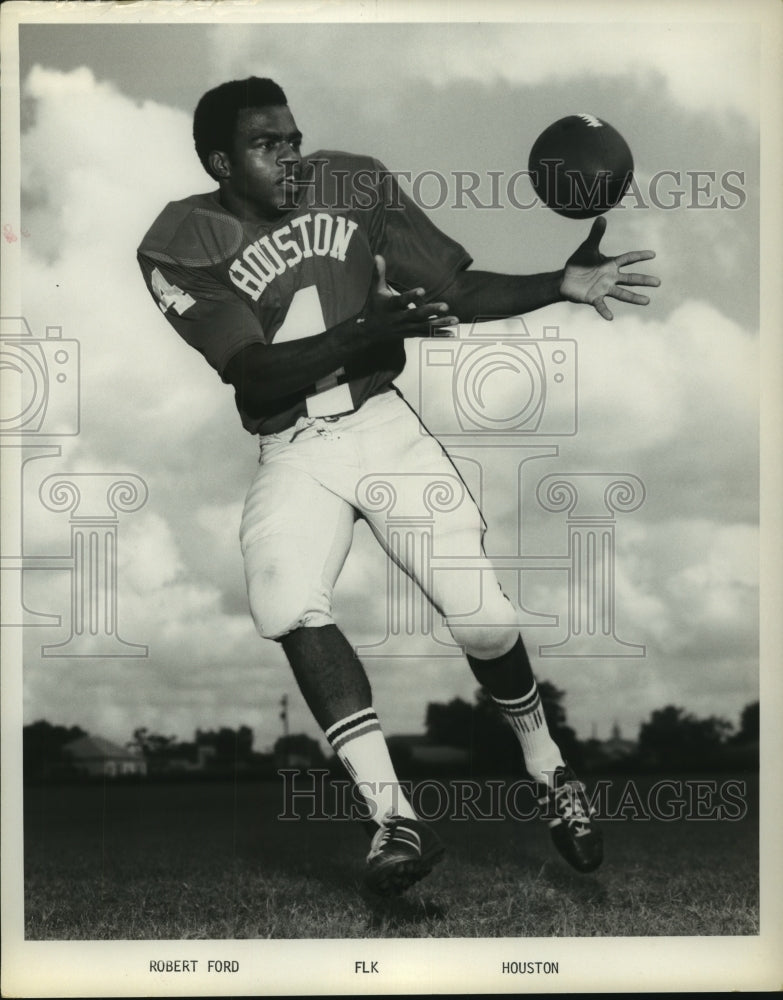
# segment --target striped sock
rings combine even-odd
[[[509,700],[503,700],[493,696],[493,700],[498,706],[504,717],[516,734],[521,746],[527,771],[533,780],[551,784],[553,771],[564,764],[559,748],[551,738],[545,718],[537,686],[535,680],[531,689],[522,697]]]
[[[376,713],[372,708],[365,708],[339,721],[325,730],[326,739],[356,784],[371,810],[371,818],[378,821],[389,812],[411,819],[418,818],[400,787]]]

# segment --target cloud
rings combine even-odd
[[[53,322],[82,345],[82,433],[32,475],[29,496],[34,507],[39,479],[52,471],[135,472],[150,488],[147,505],[119,522],[121,635],[151,647],[147,660],[41,661],[42,630],[29,630],[26,675],[27,712],[123,739],[139,724],[188,737],[195,726],[253,724],[259,745],[278,735],[277,703],[284,692],[292,695],[291,727],[318,735],[277,645],[259,640],[249,619],[236,534],[241,502],[256,465],[256,442],[239,427],[230,389],[172,332],[144,289],[133,255],[141,237],[165,201],[211,187],[192,152],[189,115],[153,101],[134,102],[87,70],[59,73],[38,67],[29,76],[25,90],[36,111],[23,140],[26,186],[24,308],[36,335]],[[607,716],[607,690],[617,694],[624,729],[668,700],[695,708],[737,710],[754,686],[756,497],[757,344],[754,324],[728,314],[721,299],[743,253],[727,249],[717,272],[695,262],[697,245],[711,258],[716,232],[723,247],[732,224],[752,243],[752,220],[741,212],[659,217],[641,211],[612,219],[613,229],[661,244],[671,305],[638,312],[617,303],[617,322],[608,325],[583,308],[560,305],[530,315],[528,326],[535,338],[548,323],[578,342],[579,434],[546,441],[560,453],[529,462],[523,470],[525,553],[567,553],[568,517],[543,511],[534,499],[537,480],[552,472],[627,472],[644,480],[648,496],[639,511],[617,517],[618,635],[649,646],[641,662],[541,661],[541,672],[569,691],[568,713],[583,734]],[[426,701],[472,696],[475,684],[463,660],[367,660],[382,717],[390,731],[419,731]],[[530,219],[477,213],[476,252],[499,269],[540,270],[543,245],[555,260],[576,241],[574,225],[543,211]],[[385,635],[386,561],[375,540],[361,526],[338,587],[336,608],[352,642],[377,642]],[[483,465],[492,552],[517,552],[519,500],[515,485],[520,456],[511,449],[485,449],[471,455]],[[410,83],[385,89],[386,125],[400,159],[409,147],[410,119],[400,113]],[[527,574],[531,608],[561,615],[566,595],[562,577]],[[282,35],[243,28],[248,42],[223,70],[259,67]],[[27,541],[61,553],[68,547],[67,515],[32,516],[27,526],[41,534]],[[327,55],[344,35],[304,31],[296,55],[295,60]],[[65,580],[48,589],[40,576],[32,607],[67,613]],[[447,390],[423,399],[436,423],[453,423],[453,399]],[[413,344],[401,384],[414,403],[424,376]],[[519,385],[507,380],[486,385],[496,407],[512,402]],[[450,158],[460,110],[444,89],[432,114],[449,106]],[[353,110],[352,127],[358,135],[367,125],[354,90],[337,107]],[[429,34],[407,32],[409,58],[428,71],[418,55]],[[546,66],[539,60],[518,70],[543,84]],[[445,48],[456,55],[449,72],[459,73],[460,33]],[[240,35],[227,31],[219,43],[230,48]],[[312,65],[302,89],[316,90]],[[558,402],[551,382],[547,406]],[[554,62],[566,66],[566,47]]]
[[[524,328],[515,321],[483,324],[478,341],[467,326],[461,327],[459,342],[426,345],[420,358],[410,350],[408,367],[399,383],[408,398],[421,407],[428,427],[442,434],[465,430],[456,441],[456,452],[478,457],[494,481],[523,457],[513,449],[525,439],[507,437],[507,447],[476,451],[483,435],[497,445],[490,432],[507,415],[542,412],[541,433],[526,439],[533,446],[539,441],[560,448],[560,468],[594,472],[626,472],[641,477],[647,487],[646,510],[654,510],[656,518],[696,511],[730,519],[754,519],[757,493],[758,338],[705,302],[685,301],[664,320],[656,319],[654,308],[640,310],[613,302],[617,318],[609,324],[585,307],[555,307],[528,317]],[[555,349],[568,356],[566,382],[556,383]],[[560,341],[542,339],[549,314],[559,319]],[[546,434],[546,427],[577,432],[554,439]],[[435,365],[434,351],[449,353],[449,365]],[[516,512],[516,497],[508,497],[507,516]],[[533,476],[540,463],[529,466]]]
[[[185,348],[149,299],[135,261],[135,246],[167,200],[211,187],[191,150],[189,115],[151,102],[132,102],[86,69],[62,74],[37,67],[30,73],[24,93],[35,102],[35,120],[23,138],[27,204],[23,299],[25,314],[37,337],[48,323],[62,324],[64,336],[79,340],[81,360],[80,436],[64,443],[62,458],[28,466],[28,549],[60,555],[68,549],[68,515],[46,513],[36,502],[39,479],[54,472],[86,475],[131,472],[143,478],[150,496],[144,509],[120,516],[118,524],[120,634],[129,641],[149,644],[149,658],[123,663],[137,681],[125,690],[118,665],[106,660],[51,662],[26,674],[27,692],[39,712],[63,713],[98,732],[133,722],[169,727],[179,718],[193,725],[243,710],[246,669],[258,673],[259,642],[247,613],[235,614],[226,609],[225,592],[238,588],[241,574],[235,522],[242,485],[252,471],[255,444],[238,425],[232,396],[195,353]],[[36,574],[27,587],[34,605],[64,614],[63,631],[70,625],[64,574]],[[30,629],[28,663],[37,661],[42,642],[62,641]],[[220,670],[224,708],[214,712],[214,671]],[[92,677],[90,705],[75,692]],[[51,687],[57,674],[62,686]]]
[[[609,325],[588,313],[579,333],[580,432],[593,439],[601,434],[607,455],[633,451],[636,455],[665,450],[669,459],[684,458],[684,464],[736,474],[737,460],[742,461],[744,451],[755,460],[754,436],[758,415],[758,339],[705,302],[684,301],[664,322],[646,318],[644,313],[624,311],[620,321]],[[622,424],[607,434],[608,428],[622,416]],[[709,448],[709,440],[721,441],[721,448]]]
[[[678,525],[680,531],[672,531],[670,535],[680,538],[683,546],[680,550],[683,565],[671,570],[662,588],[672,613],[670,634],[667,638],[667,647],[690,651],[697,647],[706,648],[713,658],[724,660],[743,651],[752,652],[757,641],[759,532],[754,525],[723,525],[707,521]]]
[[[501,172],[500,200],[507,210],[441,207],[430,212],[439,226],[466,246],[480,268],[508,273],[533,273],[558,268],[587,233],[587,226],[540,208],[516,210],[504,192],[510,178],[527,166],[530,146],[543,128],[564,115],[588,111],[608,119],[630,143],[646,208],[636,206],[612,212],[604,246],[606,254],[649,245],[660,254],[654,268],[666,279],[655,299],[659,309],[670,312],[686,297],[703,298],[752,329],[758,323],[758,298],[753,282],[736,281],[738,273],[758,273],[758,168],[759,120],[758,39],[753,28],[734,24],[606,23],[599,24],[428,24],[340,25],[316,24],[211,27],[210,84],[251,74],[270,75],[283,85],[309,150],[341,148],[376,155],[392,169],[419,175],[434,170],[449,181],[450,204],[458,203],[456,171],[473,171],[480,179],[477,198],[491,203],[489,172]],[[655,208],[648,187],[663,170],[676,173],[657,182],[659,198],[680,208]],[[739,208],[731,210],[693,208],[722,195]],[[734,196],[722,182],[728,171],[738,171],[744,179],[728,178],[742,193]],[[512,186],[518,198],[532,197],[532,190],[524,179]],[[324,76],[322,65],[341,64],[340,76]],[[694,171],[713,172],[714,179],[695,177]],[[700,183],[710,189],[706,195],[693,192]],[[431,188],[423,184],[422,195],[430,198]]]
[[[442,84],[455,77],[486,81],[494,78],[518,84],[534,85],[553,80],[598,74],[627,75],[638,78],[659,77],[673,101],[686,107],[720,111],[737,111],[755,118],[758,114],[757,68],[758,34],[753,28],[718,24],[693,26],[689,24],[604,22],[597,24],[555,25],[523,25],[510,31],[507,25],[471,26],[471,37],[453,38],[442,58],[426,61],[424,72]],[[724,75],[715,71],[718,66],[733,66],[733,73]]]
[[[151,302],[135,260],[136,246],[166,201],[212,187],[192,151],[189,115],[150,101],[137,104],[84,69],[65,74],[35,67],[26,82],[25,93],[35,100],[35,122],[22,138],[26,190],[32,202],[24,218],[30,235],[25,247],[23,298],[27,319],[38,337],[46,324],[61,323],[64,336],[78,339],[81,351],[81,424],[90,431],[73,444],[112,465],[119,462],[153,481],[159,491],[161,470],[187,464],[204,470],[198,485],[201,499],[224,488],[225,478],[209,474],[215,465],[204,457],[220,433],[252,450],[252,441],[232,422],[233,397],[194,351],[187,350]],[[241,451],[235,444],[224,447],[224,456]]]
[[[722,114],[736,113],[758,120],[758,32],[754,25],[587,21],[573,24],[497,23],[389,25],[311,25],[228,28],[225,24],[211,29],[213,67],[224,79],[255,73],[281,79],[301,79],[303,72],[341,60],[340,80],[330,80],[330,87],[362,94],[368,79],[376,79],[391,52],[404,75],[428,81],[443,88],[455,81],[472,81],[485,88],[501,84],[530,87],[601,75],[617,78],[618,89],[625,85],[624,78],[665,88],[669,99],[682,107]],[[384,87],[372,97],[379,113],[391,107],[393,87]],[[349,62],[343,59],[346,49],[352,53]]]
[[[26,217],[32,251],[56,260],[65,247],[79,248],[82,267],[93,272],[93,285],[107,263],[122,262],[131,253],[165,201],[210,186],[192,151],[190,116],[152,101],[136,102],[121,95],[109,82],[98,81],[86,66],[64,74],[35,65],[24,83],[22,96],[35,103],[34,124],[23,135],[22,153],[25,164],[23,192],[36,208]]]

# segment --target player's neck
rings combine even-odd
[[[277,222],[292,211],[296,206],[292,205],[284,210],[272,211],[259,208],[255,203],[243,198],[229,189],[221,188],[218,192],[218,200],[222,207],[242,221],[257,225],[271,225]]]

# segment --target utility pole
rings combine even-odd
[[[281,707],[280,716],[283,726],[283,736],[287,738],[289,734],[288,717],[288,695],[284,694],[281,699],[280,704]]]

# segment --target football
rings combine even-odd
[[[528,168],[533,188],[543,203],[558,214],[575,219],[589,218],[605,213],[620,201],[631,182],[634,166],[631,150],[622,135],[609,123],[591,114],[575,114],[560,119],[546,128],[535,141],[530,152]]]

